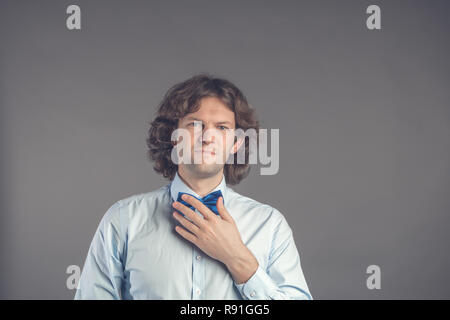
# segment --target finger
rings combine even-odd
[[[197,245],[197,240],[198,238],[196,236],[182,228],[183,227],[177,226],[176,225],[175,229],[181,236],[192,243],[196,245]]]
[[[202,218],[192,210],[183,204],[177,201],[174,201],[172,205],[175,209],[179,210],[182,213],[199,227],[201,227],[203,224]]]
[[[219,213],[222,218],[223,219],[227,221],[234,222],[233,218],[232,217],[228,212],[225,207],[223,201],[223,197],[219,197],[219,198],[217,201],[216,205]]]
[[[187,229],[196,235],[198,235],[199,229],[196,225],[189,221],[184,217],[178,213],[177,212],[173,212],[173,214],[174,218],[178,221]]]
[[[207,219],[212,219],[217,218],[215,214],[205,205],[200,201],[194,197],[184,194],[182,197],[182,199],[194,207]]]

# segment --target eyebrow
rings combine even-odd
[[[228,125],[232,126],[232,123],[228,121],[220,121],[215,123],[216,125],[219,124],[230,124]],[[188,118],[187,116],[185,120],[194,120],[203,122],[203,121],[197,118],[190,116]]]

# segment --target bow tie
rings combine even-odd
[[[179,192],[178,196],[177,201],[181,203],[194,211],[195,211],[195,208],[191,205],[185,201],[181,199],[182,194],[187,194],[199,200],[218,216],[219,214],[216,204],[218,199],[218,198],[222,196],[222,194],[221,190],[217,190],[217,191],[212,192],[200,199],[196,197],[191,194],[183,192]],[[185,215],[183,213],[177,210],[180,214]]]

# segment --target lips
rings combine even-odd
[[[201,152],[206,154],[215,155],[215,152],[210,150],[197,150],[194,152]]]

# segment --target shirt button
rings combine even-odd
[[[200,254],[199,256],[198,254],[196,257],[197,260],[200,260],[201,258]]]
[[[201,292],[201,290],[199,289],[197,289],[196,293],[199,295]]]
[[[256,291],[252,291],[250,295],[252,297],[254,297],[256,293],[254,292]]]

